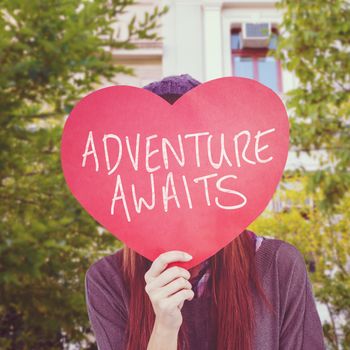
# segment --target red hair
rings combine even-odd
[[[255,250],[250,236],[244,232],[234,240],[210,258],[212,307],[214,343],[217,349],[238,349],[251,350],[253,346],[252,340],[254,335],[255,325],[253,294],[257,292],[270,311],[274,312],[270,303],[264,293],[255,264]],[[145,283],[144,275],[150,267],[152,262],[129,248],[125,246],[123,250],[123,272],[129,294],[129,316],[126,334],[127,350],[133,350],[146,349],[152,332],[155,316],[151,302],[145,290]],[[186,321],[185,318],[179,332],[178,350],[189,349],[186,328]],[[180,346],[184,343],[184,349]]]

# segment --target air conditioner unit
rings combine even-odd
[[[242,23],[242,29],[240,33],[240,38],[241,48],[267,48],[269,44],[269,40],[271,32],[271,23]]]

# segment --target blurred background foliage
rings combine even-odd
[[[298,88],[287,93],[287,105],[290,117],[292,149],[298,152],[305,152],[318,160],[319,166],[317,170],[312,171],[301,168],[293,172],[286,172],[278,193],[283,202],[290,204],[281,212],[266,212],[251,226],[260,234],[281,238],[295,245],[304,255],[308,265],[316,299],[326,304],[331,319],[323,325],[328,349],[350,349],[350,206],[350,5],[348,1],[340,0],[298,0],[282,0],[276,5],[284,12],[277,51],[270,53],[280,60],[284,67],[294,73],[298,80]]]
[[[154,31],[160,17],[168,10],[156,8],[141,21],[135,18],[130,21],[128,37],[120,40],[116,27],[120,16],[135,3],[131,0],[94,0],[90,1],[36,0],[0,0],[0,245],[0,349],[12,350],[67,349],[69,344],[76,344],[78,348],[96,349],[96,344],[91,340],[84,295],[84,276],[89,265],[102,255],[119,247],[120,243],[112,235],[104,232],[73,198],[66,187],[60,167],[60,141],[64,119],[76,101],[97,86],[102,80],[110,81],[120,73],[133,74],[132,69],[113,63],[110,48],[133,49],[132,39],[158,38]],[[350,152],[349,121],[350,105],[350,65],[349,60],[350,24],[349,2],[342,0],[282,0],[277,4],[284,12],[277,51],[270,53],[281,60],[285,68],[293,72],[299,80],[299,88],[288,93],[287,105],[291,119],[291,143],[297,152],[306,152],[319,159],[320,167],[313,172],[302,168],[285,174],[276,196],[289,205],[279,212],[266,211],[251,227],[259,234],[283,239],[292,243],[304,254],[317,299],[325,304],[330,314],[330,321],[323,326],[329,349],[347,349],[350,345],[350,279],[349,275],[350,179],[349,170]]]
[[[63,178],[60,162],[60,142],[64,118],[70,111],[75,101],[96,88],[102,79],[109,81],[119,73],[134,74],[131,69],[113,63],[111,48],[134,48],[130,40],[148,38],[158,39],[154,31],[160,18],[167,10],[156,8],[142,19],[131,18],[127,38],[120,39],[116,27],[119,17],[133,5],[133,0],[99,0],[87,1],[33,0],[29,1],[13,0],[0,0],[0,201],[0,349],[30,350],[67,348],[67,344],[77,344],[77,348],[96,349],[96,345],[88,339],[89,328],[84,295],[84,281],[85,273],[90,264],[105,252],[114,250],[121,244],[111,234],[103,232],[69,192]]]

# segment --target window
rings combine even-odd
[[[272,50],[276,48],[278,35],[276,30],[272,28],[272,35],[267,48],[241,48],[240,36],[241,28],[234,28],[231,33],[232,72],[234,76],[244,77],[254,79],[269,87],[276,92],[281,93],[282,91],[282,79],[280,62],[271,56],[267,56],[268,50]]]

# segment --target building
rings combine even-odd
[[[202,82],[224,76],[243,76],[259,80],[272,88],[278,93],[282,93],[296,86],[296,81],[290,73],[282,70],[280,64],[272,57],[267,55],[267,50],[275,48],[278,37],[277,27],[283,15],[275,8],[276,1],[249,1],[245,0],[237,1],[199,0],[171,0],[155,1],[138,1],[138,6],[134,8],[136,14],[142,19],[144,11],[151,11],[154,6],[169,6],[169,11],[161,20],[161,25],[158,32],[163,37],[162,41],[147,41],[139,42],[137,50],[116,50],[116,60],[134,67],[137,72],[137,78],[133,80],[134,85],[142,86],[151,81],[168,75],[188,73]],[[130,83],[130,77],[124,77],[121,83]],[[270,41],[264,38],[271,33],[273,37]],[[126,22],[131,17],[131,13],[124,17]]]

